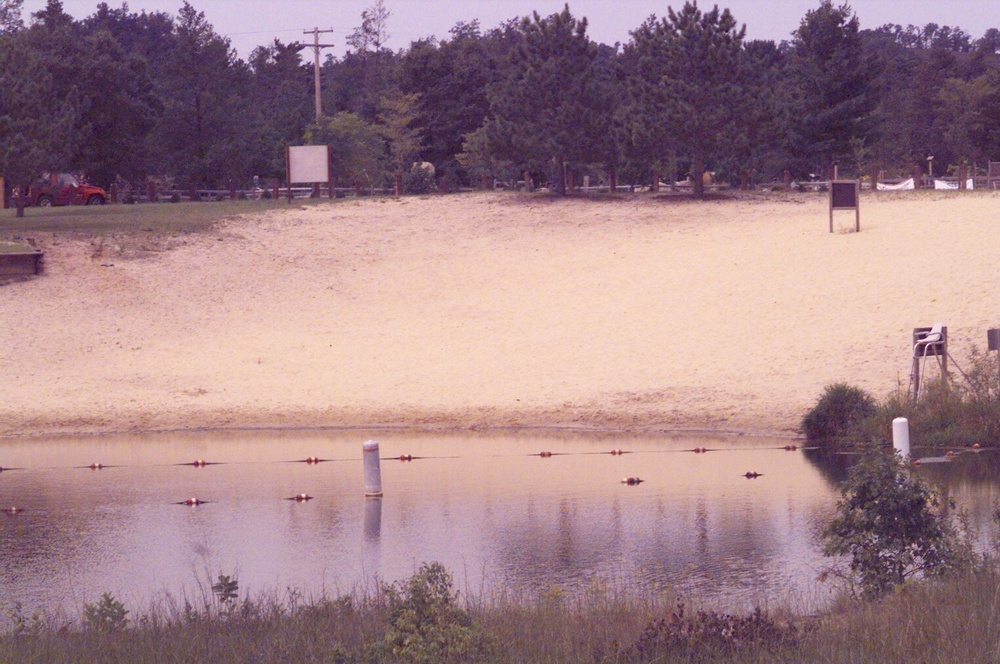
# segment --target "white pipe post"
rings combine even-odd
[[[363,444],[364,478],[365,476],[365,495],[371,497],[383,496],[380,468],[379,446],[377,442],[373,440],[369,440]]]
[[[893,435],[893,449],[900,455],[903,460],[909,460],[910,454],[910,446],[908,420],[902,417],[894,418],[892,425]]]

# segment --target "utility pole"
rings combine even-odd
[[[303,34],[312,34],[314,38],[314,42],[313,46],[314,52],[314,74],[315,96],[315,103],[316,121],[319,122],[323,114],[322,109],[321,84],[320,81],[320,48],[326,48],[333,47],[335,44],[319,44],[319,34],[333,32],[333,29],[322,30],[315,28],[312,30],[306,30]]]

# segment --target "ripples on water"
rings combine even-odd
[[[817,525],[831,515],[845,466],[837,461],[816,461],[801,450],[785,451],[788,440],[743,438],[362,433],[354,432],[217,432],[209,433],[0,441],[0,506],[18,505],[24,512],[0,515],[0,605],[21,602],[26,613],[39,609],[74,613],[107,591],[131,606],[146,606],[162,597],[201,599],[218,574],[237,575],[242,595],[300,590],[306,597],[370,588],[373,580],[392,581],[409,576],[424,561],[440,561],[452,572],[460,589],[476,594],[504,589],[584,591],[598,581],[643,592],[673,589],[734,611],[766,604],[812,609],[829,599],[830,589],[814,581],[824,564],[816,537]],[[974,519],[987,524],[996,489],[995,473],[973,471],[952,478],[946,468],[922,470],[973,511]],[[384,498],[364,498],[361,446],[368,437],[380,441]],[[175,504],[192,497],[209,502],[195,507]],[[301,492],[314,497],[305,503],[287,499]],[[635,487],[620,482],[630,476],[645,480]],[[300,462],[315,455],[328,461],[316,464]],[[763,473],[754,480],[743,476],[749,471]]]

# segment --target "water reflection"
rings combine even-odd
[[[424,561],[441,561],[453,572],[460,587],[475,592],[501,587],[582,591],[597,579],[644,589],[674,588],[735,609],[762,602],[823,602],[827,591],[813,582],[824,563],[816,543],[816,526],[831,514],[846,464],[783,449],[786,440],[692,437],[429,435],[358,432],[240,432],[2,441],[0,466],[25,469],[0,472],[0,506],[22,505],[20,515],[0,515],[0,604],[22,603],[26,610],[64,608],[72,613],[107,590],[132,606],[145,606],[162,594],[200,596],[218,574],[238,575],[242,592],[282,592],[289,586],[310,593],[346,591],[408,576]],[[985,454],[943,467],[920,470],[985,523],[997,488],[995,468],[982,469]],[[384,498],[365,498],[361,444],[370,437],[381,443]],[[209,502],[196,506],[177,505],[192,496]],[[645,479],[638,487],[621,484],[622,477]],[[301,502],[287,499],[301,492],[315,499]],[[743,476],[749,471],[764,473],[754,480]],[[328,461],[303,463],[312,456]]]

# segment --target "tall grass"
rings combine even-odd
[[[802,430],[811,442],[825,446],[836,446],[845,443],[865,445],[884,444],[889,440],[893,419],[904,416],[909,422],[911,445],[927,447],[1000,446],[1000,357],[972,348],[968,370],[951,372],[947,378],[928,381],[916,401],[901,386],[879,401],[858,388],[842,384],[828,386],[815,405],[803,419]]]
[[[806,637],[798,650],[799,661],[838,662],[1000,662],[1000,573],[993,565],[939,582],[924,582],[907,585],[891,597],[874,604],[851,605],[847,611],[821,617],[814,632]]]
[[[195,611],[190,605],[169,602],[132,617],[127,628],[111,630],[84,629],[80,625],[30,621],[0,637],[0,662],[140,663],[147,662],[420,662],[583,662],[606,663],[665,662],[1000,662],[1000,570],[988,561],[954,578],[910,583],[879,603],[843,602],[824,615],[774,618],[764,613],[735,616],[681,609],[673,596],[642,595],[598,585],[581,597],[567,597],[555,590],[536,594],[502,593],[476,598],[453,598],[477,639],[492,646],[474,651],[452,651],[453,656],[432,660],[417,654],[395,655],[384,646],[391,629],[417,629],[399,621],[389,592],[359,593],[307,602],[269,597],[242,600],[229,608],[208,604]]]

